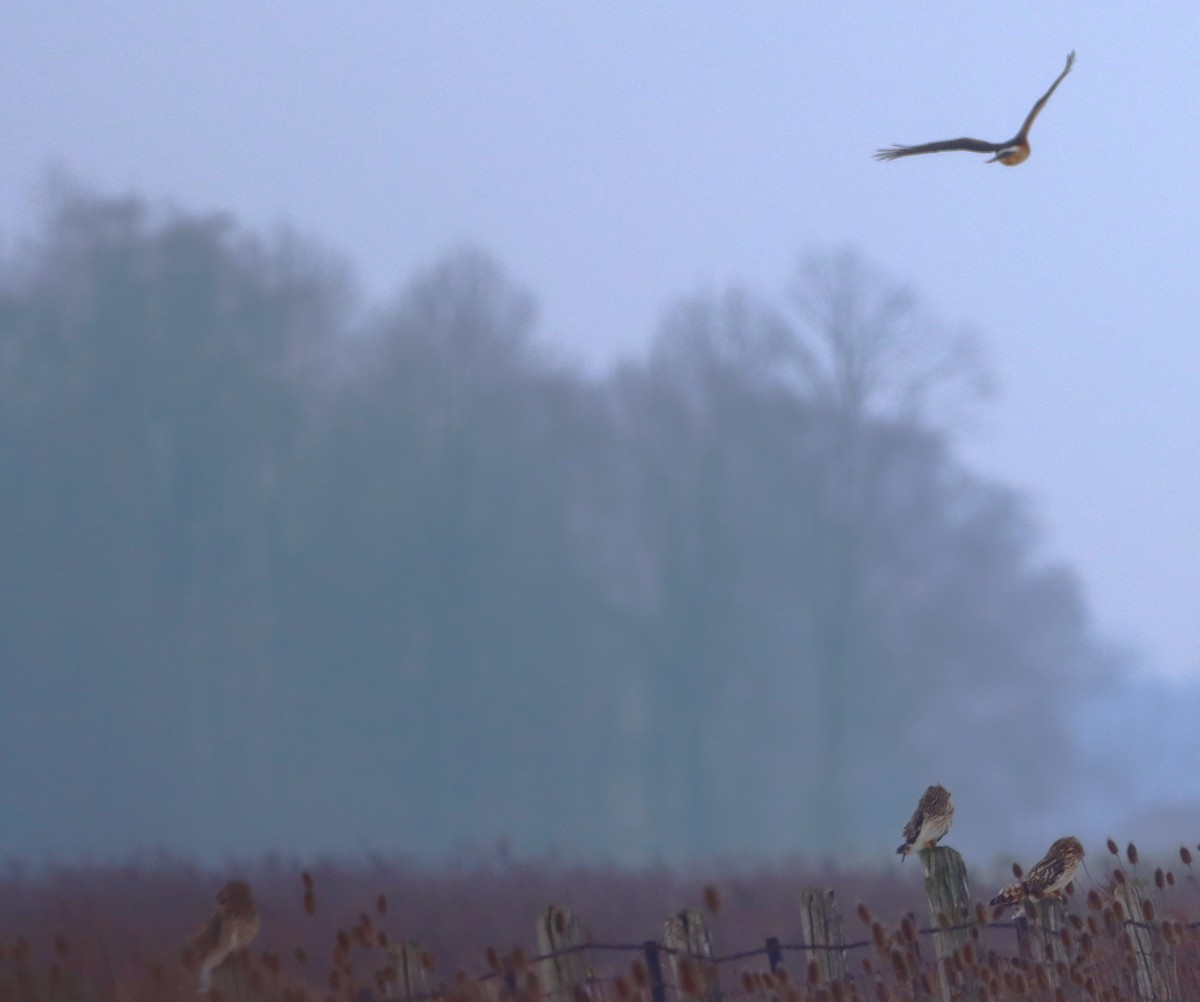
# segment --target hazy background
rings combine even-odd
[[[1037,848],[1060,833],[1189,841],[1200,831],[1195,738],[1198,586],[1196,333],[1194,5],[1005,6],[985,15],[949,4],[823,5],[643,4],[8,4],[0,17],[0,239],[0,422],[1,853],[7,857],[108,856],[160,845],[196,855],[401,849],[431,858],[508,836],[515,848],[633,860],[747,853],[886,854],[926,783],[946,782],[959,805],[954,844],[980,855]],[[1079,59],[1032,131],[1033,158],[1015,171],[961,153],[876,164],[875,147],[963,135],[1007,139],[1073,50]]]

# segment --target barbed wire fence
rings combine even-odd
[[[726,954],[715,952],[702,912],[690,908],[667,917],[660,938],[628,943],[591,941],[580,918],[567,908],[550,905],[537,918],[538,954],[488,952],[488,971],[437,985],[430,956],[416,942],[389,946],[389,965],[376,981],[376,991],[359,996],[391,1002],[537,1002],[542,999],[594,1002],[802,1002],[809,1000],[903,1000],[1114,999],[1177,1002],[1200,1000],[1200,923],[1158,917],[1149,883],[1115,872],[1112,890],[1024,903],[1010,919],[969,899],[963,862],[953,848],[939,847],[921,852],[932,924],[921,924],[911,912],[894,929],[879,921],[861,904],[857,913],[870,935],[846,941],[837,897],[827,888],[807,888],[800,894],[802,942],[769,937],[759,946]]]

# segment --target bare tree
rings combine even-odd
[[[912,293],[881,275],[850,250],[825,257],[810,256],[802,265],[791,293],[797,319],[791,351],[803,395],[830,420],[826,428],[822,497],[810,513],[816,520],[809,556],[813,572],[806,579],[814,645],[823,766],[815,800],[825,848],[832,851],[844,845],[851,827],[844,798],[850,785],[852,722],[860,694],[878,672],[867,637],[867,575],[880,539],[871,530],[888,511],[888,470],[910,443],[902,436],[878,434],[884,426],[922,427],[935,405],[976,396],[988,386],[975,338],[968,331],[950,330],[921,312]]]
[[[856,423],[871,417],[905,421],[929,421],[943,424],[962,417],[960,406],[974,403],[991,389],[978,338],[971,329],[947,327],[924,311],[911,291],[865,263],[854,251],[844,250],[831,255],[807,257],[800,266],[790,296],[798,320],[792,352],[804,391],[815,403],[824,404]]]

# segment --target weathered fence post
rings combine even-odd
[[[210,977],[210,984],[215,993],[219,993],[223,998],[238,999],[245,999],[249,1002],[261,1002],[261,997],[259,993],[252,991],[247,979],[247,958],[244,951],[236,953],[212,971]]]
[[[721,998],[716,967],[712,962],[713,955],[711,938],[700,912],[694,909],[686,909],[670,916],[664,921],[662,945],[671,951],[668,955],[673,974],[674,983],[681,995],[700,997],[716,1002]],[[698,981],[692,983],[685,974],[689,965]]]
[[[666,1002],[666,994],[661,965],[659,944],[653,940],[643,941],[643,954],[645,959],[652,1002]]]
[[[1061,936],[1067,928],[1067,907],[1065,899],[1056,897],[1042,900],[1035,903],[1035,916],[1043,941],[1046,961],[1057,969],[1059,963],[1069,965],[1070,961],[1069,951]]]
[[[847,980],[847,966],[844,942],[840,909],[836,897],[831,889],[809,887],[801,891],[801,919],[804,939],[810,963],[816,961],[821,982],[828,983]]]
[[[1071,991],[1069,969],[1071,961],[1069,950],[1063,940],[1063,931],[1068,929],[1066,903],[1064,899],[1055,897],[1036,901],[1025,901],[1015,923],[1020,957],[1032,968],[1043,967],[1049,976],[1051,985]]]
[[[973,977],[962,961],[962,951],[971,938],[970,926],[973,920],[965,864],[957,851],[947,846],[937,846],[919,851],[934,932],[933,938],[942,997],[947,1002],[976,997],[978,990]]]
[[[775,973],[782,965],[783,955],[780,940],[776,937],[768,937],[765,942],[769,965],[771,973]]]
[[[386,950],[389,966],[388,975],[385,979],[390,998],[408,999],[429,994],[433,988],[431,974],[424,962],[425,951],[421,945],[414,941],[389,944]]]
[[[1124,906],[1128,916],[1124,925],[1133,946],[1136,962],[1136,991],[1139,999],[1160,1002],[1181,998],[1177,967],[1174,952],[1166,944],[1160,924],[1156,923],[1153,905],[1148,892],[1149,886],[1144,880],[1129,879],[1115,886],[1115,893]]]
[[[537,920],[537,937],[539,952],[544,957],[539,962],[542,989],[549,996],[571,1000],[577,989],[586,990],[588,979],[588,964],[583,947],[587,944],[587,936],[578,917],[570,910],[552,905],[542,911]]]

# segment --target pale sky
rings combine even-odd
[[[563,353],[596,363],[642,347],[676,298],[736,282],[781,303],[798,257],[846,245],[915,290],[932,314],[980,330],[1000,389],[962,445],[974,468],[1025,492],[1046,530],[1046,555],[1064,559],[1082,574],[1100,631],[1140,650],[1150,670],[1174,676],[1200,676],[1200,423],[1198,306],[1200,103],[1195,54],[1200,6],[1190,2],[1081,4],[646,2],[469,3],[7,2],[0,14],[0,238],[8,247],[37,221],[37,192],[48,168],[62,169],[102,194],[138,194],[191,211],[227,210],[252,229],[288,222],[346,255],[359,271],[368,297],[381,302],[412,274],[466,240],[485,248],[540,300],[540,334]],[[1008,139],[1074,50],[1078,60],[1032,130],[1032,159],[1011,169],[962,152],[877,164],[876,147],[968,135]]]

